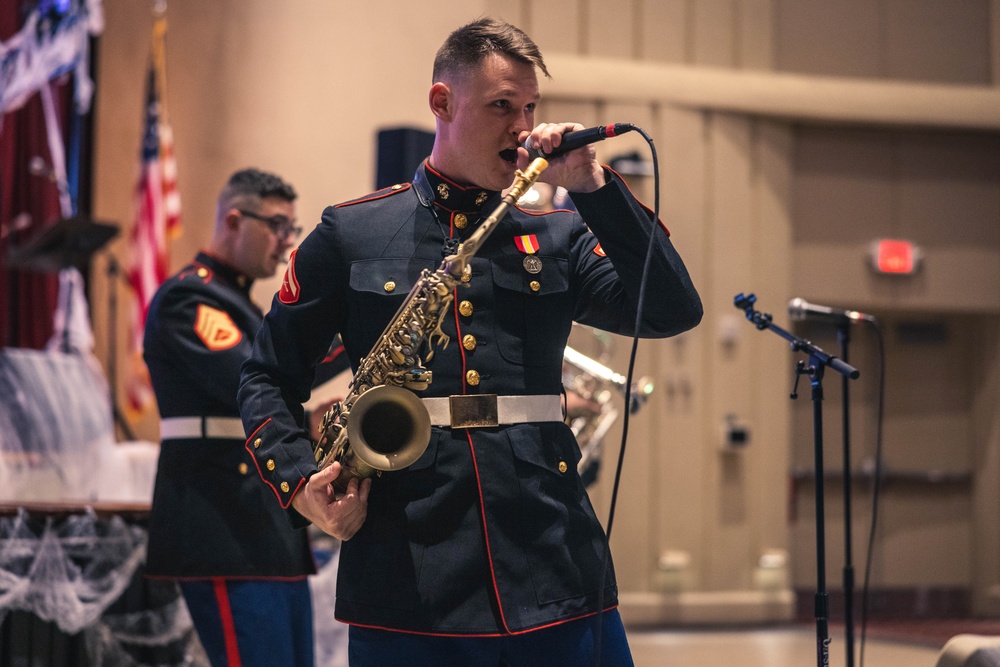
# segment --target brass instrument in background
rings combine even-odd
[[[426,389],[432,380],[432,372],[424,367],[439,345],[443,350],[449,339],[442,331],[441,324],[469,262],[511,206],[528,190],[548,164],[543,158],[536,158],[524,172],[518,171],[514,182],[500,203],[467,240],[434,271],[424,270],[368,355],[363,358],[350,385],[347,396],[325,413],[320,429],[322,434],[314,449],[314,455],[321,470],[338,460],[344,468],[333,485],[343,492],[351,479],[370,477],[384,471],[403,469],[414,463],[425,451],[430,439],[431,425],[427,409],[413,392]]]
[[[564,350],[563,383],[566,391],[575,393],[593,405],[575,411],[568,410],[568,423],[576,438],[581,450],[582,457],[578,464],[578,471],[587,487],[596,480],[600,464],[603,438],[619,414],[611,399],[616,391],[624,396],[627,385],[627,378],[591,358],[568,346]],[[654,388],[653,380],[645,376],[631,386],[629,413],[635,414],[648,399]]]

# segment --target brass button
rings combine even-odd
[[[568,469],[568,466],[565,461],[560,461],[558,465],[558,469],[560,473],[566,473]]]
[[[392,190],[399,190],[403,188],[404,186],[401,184],[396,184],[391,187]]]
[[[237,282],[240,287],[245,287],[247,282],[247,280],[246,276],[241,275],[237,277]]]
[[[457,213],[454,217],[454,223],[456,227],[460,229],[464,229],[468,224],[468,220],[467,216],[461,213]]]
[[[207,277],[209,272],[206,268],[202,267],[197,270],[197,275],[202,278],[203,278]]]
[[[477,341],[474,335],[468,334],[463,337],[462,342],[463,346],[466,350],[471,351],[475,349],[477,345]]]
[[[239,473],[242,475],[246,475],[248,471],[248,465],[245,463],[241,462],[238,467]]]
[[[290,489],[288,482],[281,482],[280,487],[281,491],[285,493],[287,493]]]
[[[471,281],[471,266],[466,265],[463,270],[461,277],[461,281],[467,283]]]
[[[473,311],[473,307],[470,301],[464,299],[459,305],[459,311],[462,316],[468,317],[472,315]]]
[[[384,285],[384,290],[387,292],[391,292],[395,290],[396,286],[395,282],[390,280],[391,281],[387,281]]]
[[[532,291],[537,292],[540,290],[541,286],[539,282],[537,281],[532,281],[528,284]]]
[[[263,439],[259,438],[255,440],[253,444],[254,448],[259,448],[262,443],[262,440]]]
[[[275,463],[273,459],[268,459],[267,463],[266,461],[266,466],[269,471],[273,471],[275,468]]]
[[[466,374],[466,382],[471,386],[476,386],[480,384],[480,374],[475,370],[469,370]]]

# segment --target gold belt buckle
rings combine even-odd
[[[455,395],[449,396],[450,417],[450,424],[452,428],[470,428],[495,427],[499,424],[498,419],[497,394],[482,394],[480,395]]]

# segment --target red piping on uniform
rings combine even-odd
[[[220,578],[212,578],[213,586],[216,599],[219,609],[219,615],[222,625],[228,667],[241,667],[241,663],[234,621],[229,601],[225,580]]]
[[[461,329],[459,318],[458,305],[458,290],[457,286],[453,288],[453,309],[455,314],[456,334],[457,342],[461,343],[462,338]],[[461,374],[462,386],[462,394],[464,395],[467,390],[465,381],[466,373],[466,358],[464,346],[459,344],[457,347],[459,348],[462,368]]]
[[[344,621],[338,617],[337,620],[352,626],[420,636],[473,638],[489,638],[522,635],[537,631],[596,616],[598,612],[591,612],[583,615],[557,621],[544,625],[517,631],[509,631],[505,633],[455,633],[419,631],[383,626]],[[606,608],[602,612],[608,612],[618,607],[617,603]]]
[[[465,429],[468,442],[477,485],[477,490],[480,506],[484,542],[487,551],[490,573],[501,621],[506,632],[510,633],[504,613],[494,568],[488,533],[481,481],[471,435],[470,429]],[[461,378],[463,395],[467,394],[466,373],[466,352],[464,346],[459,344],[458,347],[462,364],[462,371]],[[455,295],[453,301],[457,340],[461,343],[461,328],[458,308],[457,285],[454,289]]]
[[[338,357],[342,352],[343,354],[345,347],[342,345],[331,351],[320,363],[328,363],[332,361]]]
[[[272,420],[268,417],[249,437],[245,443],[245,450],[251,455],[251,459],[254,463],[260,477],[274,492],[278,500],[279,504],[283,509],[287,509],[291,504],[291,500],[306,481],[304,477],[299,483],[291,492],[287,503],[284,502],[278,488],[265,477],[257,459],[253,452],[250,444],[258,432],[259,432]]]
[[[465,192],[476,190],[484,190],[480,186],[472,185],[462,185],[449,178],[437,170],[430,164],[426,159],[424,163],[427,169],[444,181],[453,187]]]
[[[512,634],[507,624],[499,591],[496,579],[486,521],[485,507],[483,497],[481,482],[471,436],[469,429],[465,429],[470,449],[476,480],[483,528],[484,540],[487,552],[492,584],[495,592],[500,619],[506,632]]]
[[[339,208],[367,202],[373,201],[406,191],[410,188],[410,183],[401,184],[398,189],[392,189],[394,186],[374,192],[369,195],[353,200],[335,205],[334,208]]]

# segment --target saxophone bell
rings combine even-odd
[[[340,414],[341,419],[346,418],[346,425],[342,422],[328,424],[317,448],[320,469],[324,468],[336,461],[341,462],[342,470],[333,485],[338,491],[345,492],[350,480],[380,475],[382,471],[400,470],[413,464],[426,451],[431,435],[431,424],[427,410],[415,394],[401,386],[381,385],[364,391],[353,404],[349,414]]]

